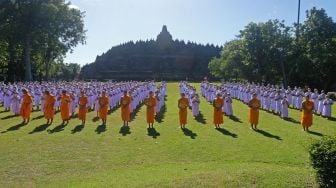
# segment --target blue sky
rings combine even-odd
[[[87,31],[87,41],[86,45],[80,45],[75,48],[72,54],[68,53],[65,62],[67,63],[71,62],[78,63],[82,65],[93,62],[97,56],[105,52],[113,46],[132,40],[135,41],[139,40],[154,39],[161,30],[162,25],[167,25],[168,29],[172,35],[174,39],[182,39],[186,41],[192,41],[205,44],[209,43],[221,45],[235,37],[239,31],[250,22],[261,22],[273,19],[285,20],[286,24],[290,25],[297,21],[297,8],[298,0],[70,0],[74,7],[78,7],[82,11],[86,12],[86,16],[84,20]],[[324,8],[331,17],[336,21],[336,0],[301,0],[301,23],[305,18],[305,11],[313,7]]]

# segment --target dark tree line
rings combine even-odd
[[[307,85],[321,89],[335,89],[336,79],[335,72],[336,74],[336,23],[326,13],[324,9],[318,9],[314,8],[306,12],[306,19],[299,27],[299,36],[296,35],[296,31],[297,25],[290,26],[286,26],[283,21],[271,20],[261,23],[251,23],[246,26],[235,39],[226,43],[221,52],[219,58],[214,58],[209,64],[210,71],[214,76],[228,80],[246,80],[261,83],[266,83],[302,86]]]
[[[67,52],[71,51],[78,43],[84,44],[85,40],[85,33],[83,21],[84,13],[79,10],[69,7],[70,4],[64,0],[4,0],[0,2],[0,67],[2,80],[11,81],[28,81],[62,77],[67,75],[67,71],[79,65],[71,64],[64,64],[63,59]]]

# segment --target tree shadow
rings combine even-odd
[[[51,125],[49,124],[43,124],[37,127],[35,127],[35,129],[28,133],[31,134],[32,134],[44,131]]]
[[[324,134],[313,131],[310,130],[306,132],[308,132],[308,133],[316,136],[320,136],[320,137],[324,136]]]
[[[82,124],[78,125],[75,127],[75,128],[71,130],[71,134],[79,133],[80,132],[84,129],[84,125]]]
[[[128,122],[133,122],[131,121],[135,120],[135,118],[140,110],[141,106],[142,108],[142,103],[141,105],[138,105],[133,111],[130,115],[130,121]]]
[[[204,117],[203,113],[200,111],[199,113],[195,118],[196,121],[202,124],[206,124],[207,123],[205,118]]]
[[[223,128],[216,128],[217,131],[225,135],[230,136],[234,138],[237,138],[238,137],[237,134],[232,133],[227,130]]]
[[[62,124],[64,123],[61,124],[50,130],[48,130],[48,133],[51,134],[63,131],[66,126],[66,124]]]
[[[153,128],[147,128],[147,130],[148,134],[146,135],[150,136],[155,139],[159,136],[160,136],[160,133],[155,130],[157,129]]]
[[[44,115],[40,115],[40,116],[35,117],[31,120],[36,120],[41,119],[45,116]]]
[[[13,126],[4,131],[0,132],[2,133],[6,133],[11,131],[15,131],[18,130],[25,125],[24,123],[20,123],[18,124]]]
[[[242,123],[243,123],[239,118],[234,115],[230,115],[232,116],[229,116],[229,120],[230,119],[235,122]]]
[[[278,140],[282,140],[281,137],[280,137],[276,135],[274,135],[268,132],[258,129],[259,130],[255,130],[255,132],[259,133],[266,137],[272,138]]]
[[[121,126],[119,132],[122,136],[128,136],[126,135],[131,134],[130,129],[130,127],[128,126]]]
[[[167,110],[167,108],[165,104],[156,115],[155,118],[155,120],[159,123],[165,122],[162,120],[165,118],[165,114]]]
[[[18,116],[20,115],[10,115],[6,116],[0,119],[4,120],[13,118]]]
[[[104,124],[102,124],[98,126],[95,131],[97,134],[100,134],[106,131],[106,125]]]
[[[182,130],[185,136],[187,136],[191,138],[191,139],[195,139],[197,136],[198,135],[190,130],[191,129],[186,128],[182,128]]]
[[[301,122],[294,119],[290,117],[286,118],[284,118],[284,120],[295,124],[301,124]]]

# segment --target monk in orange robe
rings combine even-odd
[[[102,124],[105,125],[106,125],[107,115],[108,113],[109,99],[106,95],[106,91],[103,91],[102,94],[102,96],[98,98],[99,102],[99,116],[102,120]]]
[[[43,107],[44,111],[44,116],[46,120],[47,118],[47,125],[52,124],[53,122],[54,115],[55,111],[54,109],[54,105],[56,101],[55,97],[52,95],[50,93],[47,89],[44,93],[45,97],[44,108]]]
[[[220,97],[220,93],[218,93],[216,98],[213,102],[214,109],[213,112],[213,122],[215,126],[215,128],[220,128],[220,124],[224,123],[223,122],[223,116],[222,107],[224,106],[224,102],[223,98]]]
[[[70,115],[70,104],[72,101],[71,97],[69,96],[65,90],[63,90],[62,93],[61,97],[59,99],[61,104],[60,105],[61,117],[63,122],[62,123],[63,125],[67,125],[69,123]]]
[[[251,125],[251,127],[253,130],[257,130],[257,126],[259,121],[259,109],[261,105],[260,101],[257,97],[257,94],[254,93],[252,99],[249,101],[248,106],[250,107],[249,116],[249,121]]]
[[[314,102],[310,100],[310,99],[309,95],[307,95],[304,102],[302,102],[302,109],[301,124],[303,128],[304,131],[309,131],[309,127],[311,127],[313,122],[313,118]]]
[[[82,121],[82,125],[85,125],[87,110],[88,98],[85,94],[83,90],[82,92],[81,90],[80,95],[78,102],[79,107],[78,112],[78,118]]]
[[[189,103],[188,99],[186,98],[184,93],[181,93],[181,97],[178,101],[179,115],[179,119],[181,128],[184,129],[186,124],[187,124],[187,110]]]
[[[22,125],[23,124],[28,124],[30,120],[30,116],[32,108],[32,98],[31,96],[26,89],[22,89],[23,96],[22,105],[21,103],[20,113],[23,119]]]
[[[154,96],[152,91],[149,92],[149,97],[146,99],[145,104],[147,108],[146,113],[146,117],[149,128],[153,127],[153,125],[155,117],[155,108],[157,104],[157,100]]]
[[[124,124],[124,126],[128,126],[128,123],[130,119],[130,106],[132,98],[128,95],[127,91],[122,92],[125,94],[121,97],[121,117]]]

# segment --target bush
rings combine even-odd
[[[333,100],[336,101],[336,92],[329,92],[326,94],[330,96],[329,97]]]
[[[336,187],[336,137],[325,137],[320,140],[312,144],[309,151],[311,160],[311,163],[313,167],[316,171],[317,180],[321,187]]]

